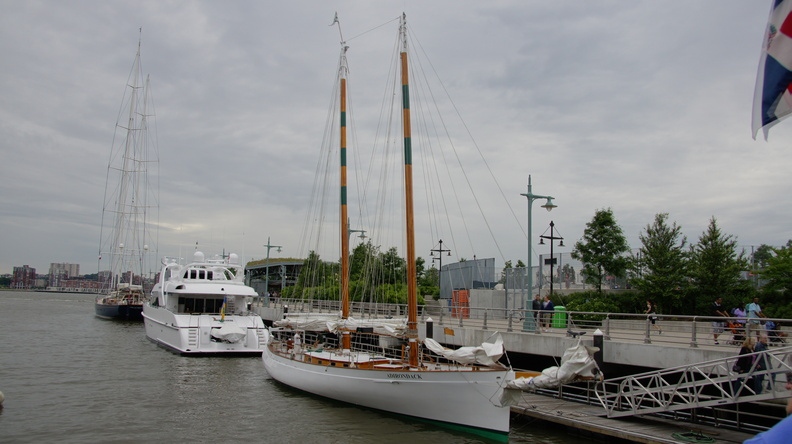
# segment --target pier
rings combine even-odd
[[[522,310],[471,309],[461,312],[447,308],[425,307],[420,316],[419,337],[428,336],[449,347],[481,344],[497,331],[502,336],[506,350],[515,367],[538,371],[558,361],[566,349],[577,344],[594,345],[596,333],[602,350],[598,361],[605,377],[605,382],[574,384],[551,390],[524,393],[520,403],[512,408],[513,413],[575,429],[578,433],[590,433],[637,442],[707,442],[724,443],[741,442],[770,427],[784,417],[786,401],[792,394],[785,389],[786,372],[792,371],[792,349],[786,342],[786,330],[779,330],[767,353],[772,362],[769,370],[755,372],[765,378],[765,388],[760,394],[734,385],[731,369],[739,351],[742,331],[722,333],[716,345],[712,337],[711,317],[660,316],[656,324],[662,327],[662,333],[652,328],[647,315],[563,312],[563,318],[551,320],[546,330],[536,326],[531,312]],[[268,323],[283,317],[285,313],[335,313],[334,301],[279,300],[255,303],[254,309]],[[399,317],[404,314],[400,305],[360,304],[352,312],[353,317]],[[789,320],[774,320],[778,325],[790,325]],[[543,362],[540,367],[530,366],[532,362]],[[755,374],[749,374],[743,377],[749,381]]]

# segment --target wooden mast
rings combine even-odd
[[[346,52],[348,47],[342,43],[342,48],[339,73],[340,81],[340,191],[341,263],[341,273],[340,277],[341,291],[342,319],[348,319],[349,315],[349,223],[347,203],[347,162],[346,111],[346,83],[347,71]],[[351,346],[350,331],[344,330],[342,334],[342,350],[350,350]]]
[[[400,54],[401,64],[402,95],[403,109],[404,155],[406,234],[407,288],[408,294],[408,311],[407,334],[409,342],[409,366],[418,366],[417,300],[417,275],[415,250],[413,186],[411,136],[411,129],[409,99],[409,88],[407,46],[406,21],[406,14],[403,13],[400,26],[400,35],[402,43],[402,50]]]

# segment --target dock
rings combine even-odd
[[[722,444],[740,443],[756,435],[737,431],[700,424],[692,424],[679,421],[673,421],[653,416],[643,416],[615,419],[606,418],[604,408],[533,393],[524,393],[520,404],[510,407],[513,413],[575,429],[575,433],[586,433],[640,443],[671,443],[678,444],[688,442]]]

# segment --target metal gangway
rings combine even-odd
[[[792,373],[792,346],[748,354],[754,361],[746,373],[735,372],[738,356],[606,380],[598,384],[596,395],[609,417],[613,418],[683,410],[786,398],[792,397],[792,391],[786,389],[787,373]],[[753,383],[761,378],[761,388],[757,392]],[[764,370],[759,367],[763,359],[766,363]]]

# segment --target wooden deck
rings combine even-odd
[[[637,417],[614,419],[606,418],[604,408],[526,392],[518,405],[511,407],[511,412],[592,433],[639,443],[672,443],[697,442],[677,439],[673,435],[693,432],[702,434],[714,440],[716,444],[741,443],[755,435],[711,426],[679,422],[652,417]],[[698,442],[709,442],[707,439]]]

